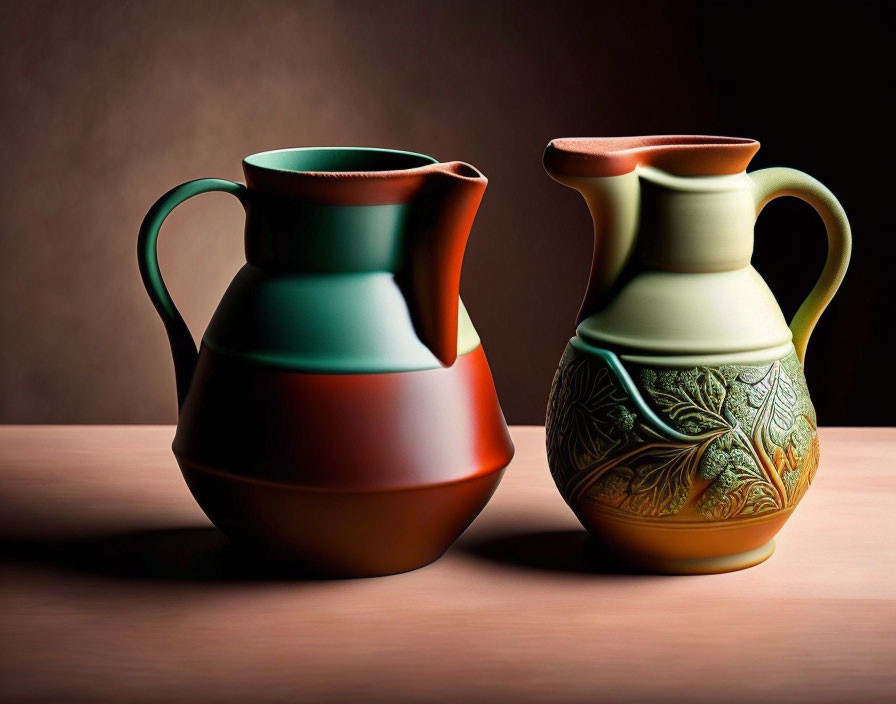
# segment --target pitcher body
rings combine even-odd
[[[154,239],[162,220],[151,211],[141,235],[141,265],[148,289],[168,328],[175,360],[180,410],[173,450],[191,492],[211,520],[228,535],[307,570],[331,576],[365,576],[407,571],[438,558],[484,507],[514,452],[480,341],[458,295],[463,249],[487,180],[466,163],[439,164],[429,157],[403,152],[348,148],[283,150],[253,155],[243,160],[247,183],[223,187],[238,196],[246,209],[246,263],[227,290],[196,351],[157,274]],[[169,210],[185,198],[176,189],[159,201]]]
[[[547,447],[551,471],[558,488],[583,525],[619,557],[646,570],[673,573],[722,572],[751,566],[772,555],[773,538],[808,489],[820,461],[816,422],[802,367],[807,342],[816,321],[838,287],[849,259],[850,235],[845,215],[831,193],[812,178],[790,169],[769,169],[749,174],[744,171],[759,144],[751,140],[699,137],[647,137],[643,138],[554,140],[548,147],[544,164],[553,178],[580,191],[588,203],[595,223],[595,248],[591,276],[576,331],[565,352],[552,385],[547,417]],[[770,290],[751,264],[754,220],[764,205],[778,195],[795,195],[809,201],[823,216],[829,235],[829,259],[818,283],[789,326]]]

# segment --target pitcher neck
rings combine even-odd
[[[642,267],[649,269],[696,273],[718,272],[743,268],[749,265],[753,250],[753,228],[756,212],[752,183],[745,173],[720,176],[699,176],[689,177],[673,175],[652,167],[638,167],[636,171],[640,184],[640,209],[636,245],[636,257]]]
[[[246,259],[250,264],[271,271],[311,273],[353,273],[369,271],[396,272],[400,270],[404,254],[406,223],[410,206],[406,204],[390,204],[347,206],[305,202],[257,191],[251,193],[247,209],[245,236]]]
[[[432,269],[446,253],[460,254],[487,180],[473,167],[462,162],[441,163],[431,157],[411,152],[363,147],[305,147],[264,152],[247,157],[242,161],[249,193],[247,205],[246,253],[249,263],[265,269],[313,272],[399,271],[409,258],[426,259],[414,268]],[[437,267],[432,279],[460,276],[459,262],[450,268],[450,276]]]
[[[438,166],[438,161],[426,155],[389,149],[342,147],[306,147],[263,152],[244,158],[243,167],[249,192],[245,237],[246,256],[250,264],[267,270],[318,273],[377,271],[395,272],[400,268],[409,206],[425,181],[429,170]]]

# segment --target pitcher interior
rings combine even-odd
[[[438,162],[431,157],[416,153],[396,150],[356,147],[309,147],[284,149],[258,153],[246,157],[244,161],[248,165],[268,170],[302,173],[361,173],[403,171],[431,165]]]

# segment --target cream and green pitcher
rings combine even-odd
[[[750,139],[692,136],[557,139],[548,144],[543,163],[553,179],[582,193],[594,219],[595,246],[591,274],[576,328],[553,381],[547,415],[547,450],[552,475],[563,496],[585,527],[611,550],[634,566],[665,573],[714,573],[746,568],[767,559],[774,550],[773,538],[807,490],[820,461],[816,419],[802,369],[810,333],[842,281],[850,257],[851,235],[845,212],[829,190],[810,176],[787,167],[745,172],[760,144]],[[826,225],[829,253],[819,280],[788,326],[768,285],[751,265],[754,221],[767,202],[784,194],[801,198],[817,210]]]

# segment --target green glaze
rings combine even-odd
[[[708,521],[761,515],[794,507],[808,488],[819,462],[816,420],[795,349],[782,359],[759,365],[729,365],[681,368],[633,366],[631,374],[612,352],[591,347],[585,349],[577,342],[569,345],[555,377],[547,417],[547,447],[553,478],[571,506],[594,502],[630,515],[648,518],[677,518]]]
[[[246,157],[245,164],[263,172],[265,179],[249,186],[217,179],[194,180],[170,190],[148,211],[138,240],[138,259],[144,284],[167,329],[175,362],[179,404],[185,400],[198,354],[191,335],[162,281],[156,253],[158,233],[166,217],[178,204],[197,194],[220,190],[236,196],[246,209],[245,243],[247,260],[225,293],[202,339],[203,346],[249,364],[316,373],[384,373],[441,368],[443,358],[453,362],[453,318],[448,318],[447,355],[442,347],[438,356],[421,332],[411,301],[427,313],[457,301],[456,355],[464,355],[479,346],[479,338],[463,305],[449,285],[443,297],[436,298],[449,270],[458,272],[453,286],[459,286],[459,262],[469,229],[463,210],[457,226],[450,220],[456,199],[469,184],[483,190],[485,179],[469,167],[479,180],[427,156],[408,152],[357,148],[311,148],[271,151]],[[454,263],[438,258],[446,246],[453,249]]]
[[[403,371],[436,368],[440,364],[416,335],[405,299],[392,274],[387,272],[320,274],[271,273],[248,264],[239,272],[225,294],[203,338],[203,344],[216,351],[241,357],[248,361],[285,368],[318,372],[342,373]],[[459,302],[458,355],[465,354],[479,345],[479,338],[463,305]]]
[[[319,173],[366,172],[405,170],[438,163],[437,160],[427,155],[408,151],[385,149],[373,149],[361,147],[308,147],[273,150],[250,155],[244,159],[245,163],[267,169],[289,172],[315,172]]]
[[[806,202],[817,211],[822,218],[826,228],[828,250],[824,268],[817,282],[790,322],[796,353],[801,362],[804,360],[808,341],[820,317],[837,291],[845,275],[851,254],[851,229],[844,209],[829,189],[812,177],[804,173],[790,168],[774,167],[750,173],[757,215],[770,201],[783,196],[796,197]]]
[[[145,217],[138,236],[138,263],[143,281],[152,302],[163,321],[168,335],[174,362],[179,408],[182,404],[189,389],[198,353],[190,331],[174,304],[161,276],[157,255],[157,240],[162,223],[177,205],[194,196],[204,193],[218,191],[229,193],[237,197],[245,207],[249,192],[244,185],[220,179],[199,179],[177,186],[165,194],[154,204]]]
[[[299,202],[257,195],[248,209],[246,227],[247,258],[252,263],[271,270],[324,273],[345,273],[369,271],[398,272],[403,264],[404,234],[408,225],[409,204],[359,206],[341,206]]]
[[[636,356],[659,356],[748,357],[793,343],[802,362],[811,330],[841,284],[850,257],[851,233],[843,208],[826,187],[800,171],[782,168],[726,175],[680,176],[649,166],[639,166],[630,172],[616,176],[585,178],[553,174],[558,181],[581,192],[589,206],[595,227],[595,248],[592,272],[576,333],[592,345],[615,348]],[[828,236],[828,254],[822,275],[793,320],[788,325],[768,285],[750,264],[753,248],[753,225],[759,213],[771,199],[791,195],[810,203],[824,220]]]
[[[851,231],[842,207],[824,185],[797,170],[776,168],[747,173],[746,168],[760,146],[754,140],[693,135],[663,135],[626,138],[563,138],[549,143],[543,163],[553,179],[582,193],[595,225],[593,259],[587,290],[577,319],[576,336],[569,342],[551,388],[546,425],[548,462],[557,487],[584,526],[613,550],[643,569],[682,574],[730,571],[753,565],[772,554],[772,538],[805,493],[818,466],[819,450],[815,416],[801,367],[813,327],[841,284],[850,256]],[[769,286],[751,264],[756,219],[770,199],[794,196],[808,202],[823,219],[828,239],[827,258],[820,278],[792,320],[787,322]]]
[[[625,367],[616,354],[608,350],[595,347],[577,337],[570,340],[570,346],[581,352],[598,358],[615,376],[618,383],[639,413],[655,427],[668,436],[677,440],[688,441],[690,437],[680,432],[663,421],[652,409],[641,394]]]

